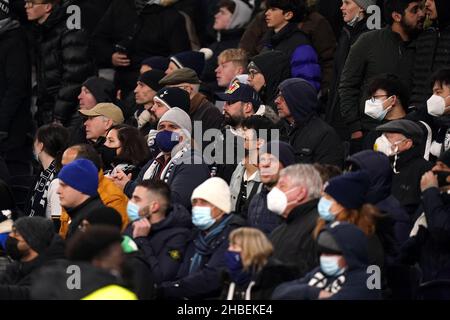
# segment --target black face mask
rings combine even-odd
[[[442,171],[436,171],[434,172],[437,176],[439,188],[440,187],[448,186],[449,184],[446,179],[450,174],[450,172]]]
[[[20,261],[20,260],[24,255],[24,253],[19,250],[18,247],[18,240],[15,238],[8,236],[5,246],[6,248],[6,254],[12,259],[16,261]]]
[[[117,156],[116,151],[117,148],[110,148],[105,145],[101,149],[101,156],[105,169],[110,168],[114,166],[114,160],[115,160]]]

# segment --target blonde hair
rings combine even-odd
[[[273,246],[264,233],[257,229],[246,227],[242,227],[232,231],[229,236],[229,243],[238,245],[242,248],[241,255],[242,262],[244,270],[248,271],[251,268],[255,268],[255,271],[260,271],[267,262],[269,257],[273,254]]]
[[[242,49],[226,49],[219,54],[218,59],[218,64],[223,63],[231,61],[236,65],[238,66],[242,66],[244,69],[244,71],[247,67],[248,63],[248,57],[246,51]]]

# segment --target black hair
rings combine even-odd
[[[392,14],[394,12],[401,14],[403,16],[405,15],[405,11],[408,7],[410,3],[415,2],[419,2],[419,0],[385,0],[384,4],[385,18],[386,22],[390,25],[392,25],[393,21]]]
[[[290,11],[293,13],[293,17],[289,20],[291,22],[298,23],[302,21],[305,15],[306,10],[306,6],[304,0],[267,0],[266,4],[268,9],[269,8],[276,8],[280,9],[285,13],[286,13]]]
[[[224,7],[231,13],[233,14],[236,8],[236,3],[234,1],[230,0],[220,0],[217,6],[217,12],[220,8]]]
[[[122,227],[122,218],[120,214],[115,209],[110,207],[104,206],[105,207],[98,208],[91,211],[87,214],[85,220],[87,220],[90,225],[107,225],[112,226],[116,228],[120,231]]]
[[[55,159],[57,164],[60,164],[62,156],[68,145],[69,137],[69,130],[61,125],[52,123],[53,124],[42,125],[37,131],[34,139],[43,144],[43,150],[49,155]]]
[[[267,135],[264,140],[267,140],[264,142],[270,142],[271,140],[271,130],[276,128],[275,124],[269,119],[267,117],[259,115],[252,115],[252,116],[245,118],[242,123],[242,127],[247,129],[251,129],[255,130],[256,136],[258,140],[261,136],[261,134],[260,130],[265,130],[266,133],[267,131]]]
[[[136,185],[136,187],[140,186],[146,189],[150,192],[154,193],[161,197],[164,201],[166,203],[161,205],[164,207],[162,211],[166,212],[169,205],[171,201],[171,191],[167,183],[157,180],[158,181],[148,180],[144,180]]]
[[[70,147],[76,150],[77,150],[77,155],[75,159],[83,158],[92,161],[96,167],[99,172],[103,168],[103,164],[100,156],[93,146],[86,144],[77,144]]]
[[[446,69],[441,69],[437,71],[432,75],[431,80],[431,82],[432,88],[436,82],[441,86],[450,86],[450,69],[448,68],[444,68]]]
[[[386,91],[387,95],[390,96],[395,95],[400,101],[405,112],[407,111],[409,103],[409,96],[407,88],[399,77],[393,74],[383,74],[375,77],[370,80],[367,91],[368,95],[371,96],[379,89]]]
[[[141,165],[148,161],[149,156],[150,156],[148,147],[146,141],[138,129],[129,125],[124,124],[120,124],[111,127],[109,131],[113,130],[117,130],[117,135],[120,142],[121,147],[121,151],[119,155],[115,159],[116,164],[123,163],[127,163],[135,165]]]
[[[68,240],[66,250],[66,255],[69,260],[76,261],[81,261],[92,262],[92,260],[105,254],[112,245],[117,244],[121,244],[122,240],[122,237],[119,230],[115,227],[104,225],[93,225],[84,232],[76,232],[73,237]]]

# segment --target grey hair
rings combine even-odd
[[[323,183],[319,172],[315,169],[313,165],[309,164],[296,164],[287,167],[281,170],[280,176],[288,176],[293,186],[301,186],[305,187],[308,191],[308,197],[310,200],[319,198],[321,195]]]

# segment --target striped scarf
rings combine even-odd
[[[199,233],[198,237],[194,240],[195,252],[190,264],[189,273],[190,274],[198,270],[200,267],[204,256],[211,254],[214,250],[216,248],[212,246],[212,244],[227,226],[233,215],[228,215],[230,216],[224,218],[221,222],[211,229],[206,235],[202,232]]]

